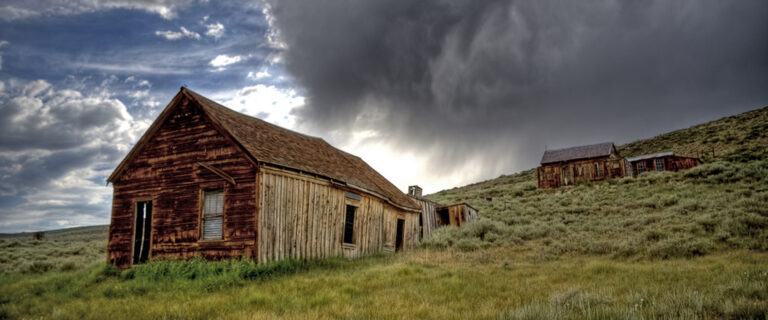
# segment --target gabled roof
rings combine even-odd
[[[234,111],[188,89],[182,87],[179,93],[155,122],[159,122],[175,105],[174,101],[181,96],[186,97],[197,104],[204,112],[257,162],[318,175],[369,193],[402,207],[418,210],[419,206],[360,158],[335,148],[320,138],[304,135]],[[107,181],[113,181],[121,168],[146,138],[144,136]],[[151,135],[152,127],[146,133]]]
[[[615,145],[611,142],[610,142],[596,144],[555,150],[546,150],[542,158],[541,165],[546,164],[592,158],[608,156],[615,151]]]
[[[625,159],[629,162],[633,162],[641,160],[670,156],[674,156],[676,154],[672,151],[667,151],[669,152],[663,152],[651,154],[642,155],[634,157],[629,158]]]

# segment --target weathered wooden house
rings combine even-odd
[[[635,157],[627,158],[626,174],[627,176],[636,177],[641,173],[651,171],[671,171],[675,172],[691,168],[699,165],[702,162],[697,158],[678,155],[671,151],[667,152],[643,155]]]
[[[421,205],[421,211],[419,217],[420,239],[429,235],[439,227],[450,225],[459,227],[468,222],[474,220],[478,217],[478,211],[466,203],[461,203],[449,205],[443,205],[422,197],[422,189],[418,186],[409,186],[408,195]]]
[[[336,149],[321,139],[297,133],[233,111],[185,88],[181,89],[108,179],[114,190],[108,248],[108,261],[122,268],[154,258],[185,258],[203,256],[212,259],[247,257],[261,262],[292,258],[301,259],[334,256],[353,257],[377,251],[393,251],[415,246],[419,240],[419,204],[403,193],[358,157]]]
[[[612,142],[554,150],[546,150],[541,161],[541,165],[537,170],[538,184],[539,188],[557,188],[561,186],[571,185],[582,182],[599,181],[611,178],[621,177],[625,176],[625,161],[618,153]]]

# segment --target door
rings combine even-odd
[[[150,245],[152,213],[152,201],[138,201],[136,204],[136,209],[134,231],[133,264],[139,264],[147,261],[149,257]]]
[[[572,178],[571,171],[569,166],[564,166],[562,167],[561,168],[561,176],[563,180],[562,183],[562,185],[570,185],[572,182]]]
[[[400,251],[403,249],[404,241],[404,224],[405,220],[403,219],[397,219],[396,237],[396,241],[395,248],[396,246],[396,251]]]

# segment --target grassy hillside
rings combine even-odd
[[[453,247],[469,249],[510,244],[534,248],[545,255],[556,256],[567,254],[596,254],[622,258],[665,258],[701,256],[712,252],[736,249],[768,251],[768,129],[768,107],[620,146],[620,153],[627,156],[670,150],[685,152],[715,147],[715,157],[706,157],[702,166],[683,172],[644,173],[637,179],[627,178],[550,190],[537,190],[535,169],[429,195],[429,199],[443,203],[466,202],[479,209],[485,219],[460,230],[453,228],[443,229],[424,244],[435,247]]]
[[[155,261],[122,272],[104,264],[106,226],[48,232],[42,240],[32,240],[32,234],[1,235],[0,245],[0,318],[115,319],[190,319],[331,318],[400,319],[421,318],[444,319],[530,319],[683,318],[768,319],[768,157],[766,131],[768,108],[750,112],[619,147],[625,156],[667,150],[685,151],[715,146],[717,157],[694,169],[678,173],[646,173],[635,179],[628,178],[551,190],[537,190],[534,169],[427,196],[439,202],[467,202],[480,210],[482,218],[459,228],[441,228],[418,249],[395,255],[379,255],[351,261],[337,258],[313,261],[288,261],[260,266],[250,261]]]
[[[36,274],[54,270],[72,270],[84,268],[106,260],[106,246],[108,226],[90,226],[84,227],[72,228],[42,232],[42,239],[35,239],[35,233],[0,234],[0,274],[19,273],[29,273]]]
[[[728,117],[650,138],[629,143],[618,147],[620,154],[627,157],[672,150],[684,154],[695,156],[704,151],[704,158],[710,157],[713,149],[716,156],[732,152],[740,148],[753,148],[757,147],[766,148],[768,144],[768,107],[759,109]]]

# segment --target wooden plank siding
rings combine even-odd
[[[344,187],[314,176],[267,166],[263,166],[259,175],[259,201],[260,205],[259,224],[261,228],[258,260],[262,262],[273,261],[289,258],[302,259],[338,256],[355,257],[380,251],[388,251],[394,249],[397,218],[405,219],[405,247],[412,247],[418,244],[418,214],[406,212],[392,206],[377,198],[364,193],[358,193],[360,200],[346,197]],[[357,207],[354,224],[354,245],[343,244],[343,238],[346,204]]]
[[[682,170],[689,169],[697,166],[700,164],[700,160],[696,158],[680,156],[675,155],[673,156],[668,156],[645,159],[631,162],[631,166],[630,168],[633,177],[637,177],[642,172],[638,172],[638,163],[642,162],[645,169],[643,172],[652,172],[659,171],[656,165],[656,159],[662,159],[663,165],[662,171],[669,171],[676,172]]]
[[[539,188],[557,188],[564,185],[571,185],[584,182],[597,181],[601,181],[606,179],[624,177],[626,172],[625,161],[620,157],[612,154],[611,156],[571,161],[560,163],[548,164],[540,166],[537,170],[538,184]],[[594,171],[597,164],[598,172]]]
[[[413,198],[421,204],[422,212],[420,213],[422,221],[422,230],[419,231],[420,237],[427,237],[432,233],[440,226],[439,221],[437,214],[437,209],[440,205],[437,203],[424,199],[419,199]]]
[[[108,247],[108,260],[119,267],[128,267],[131,263],[135,202],[139,199],[153,200],[150,258],[187,258],[198,254],[213,259],[255,255],[257,226],[257,168],[246,158],[242,152],[215,128],[200,109],[185,99],[180,99],[178,107],[127,166],[124,173],[113,183],[114,191]],[[224,210],[223,239],[216,241],[200,241],[201,192],[206,189],[224,189]],[[222,171],[234,179],[235,185],[197,163],[202,163]]]

